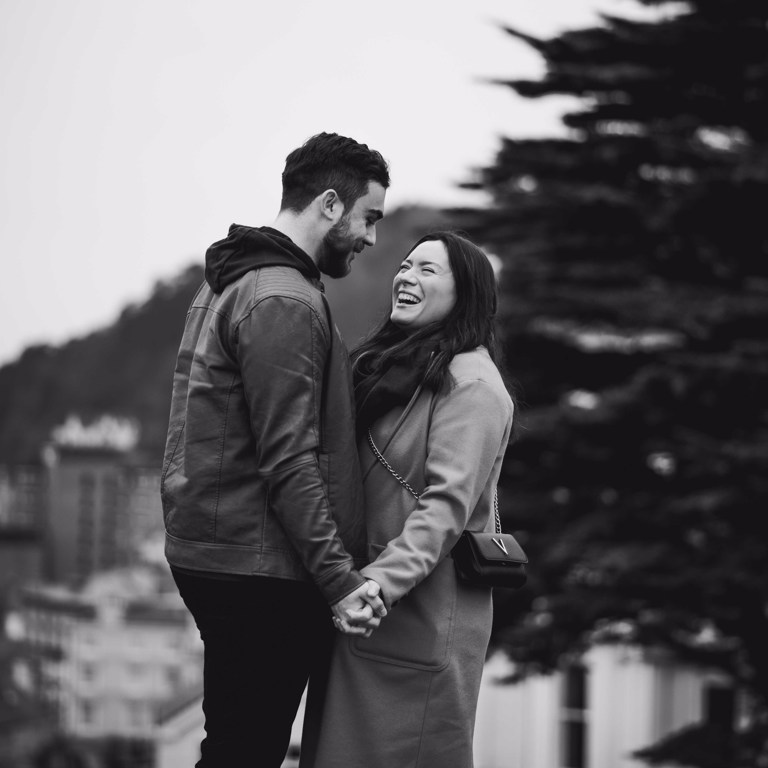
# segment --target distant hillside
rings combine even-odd
[[[53,428],[63,423],[67,416],[75,413],[86,423],[106,414],[136,419],[141,427],[140,446],[152,461],[160,461],[165,435],[174,362],[188,304],[203,279],[202,256],[200,263],[190,267],[174,278],[157,284],[146,302],[127,307],[114,324],[58,347],[46,346],[29,347],[16,361],[0,368],[0,463],[37,463],[41,448]],[[379,227],[377,246],[358,255],[351,276],[339,281],[324,280],[336,322],[350,345],[354,344],[382,314],[389,301],[389,289],[396,266],[415,239],[440,223],[441,214],[432,208],[410,207],[395,210]]]
[[[37,462],[40,449],[54,427],[62,423],[69,414],[78,414],[85,423],[105,414],[135,418],[141,425],[141,444],[155,453],[163,438],[168,410],[168,391],[172,378],[175,356],[188,304],[203,277],[202,265],[188,268],[173,280],[156,285],[146,303],[128,306],[113,325],[58,347],[37,346],[27,349],[17,361],[0,368],[0,463]]]

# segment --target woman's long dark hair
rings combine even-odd
[[[456,232],[442,230],[426,234],[414,244],[408,255],[423,242],[441,241],[446,249],[456,288],[456,304],[446,318],[409,334],[395,324],[388,318],[373,330],[352,353],[353,367],[358,374],[364,368],[366,375],[381,374],[392,361],[416,359],[425,346],[431,345],[435,352],[424,376],[425,386],[437,392],[447,381],[449,363],[456,354],[484,345],[495,365],[500,366],[500,352],[494,326],[498,303],[497,281],[490,262],[485,253],[465,236]]]

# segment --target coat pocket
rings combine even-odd
[[[186,425],[184,418],[177,423],[172,425],[169,430],[169,435],[167,439],[161,474],[160,493],[162,500],[168,495],[169,474],[172,476],[178,469],[181,463],[181,444],[184,438],[185,427]]]
[[[454,631],[457,587],[452,560],[446,559],[440,563],[430,575],[397,603],[369,638],[350,638],[350,649],[356,656],[391,664],[430,671],[438,671],[445,668],[449,663]]]

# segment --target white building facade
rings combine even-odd
[[[93,578],[83,590],[75,591],[62,587],[30,587],[25,589],[13,621],[16,634],[37,652],[38,668],[30,675],[40,696],[56,708],[61,729],[70,735],[88,738],[115,736],[143,739],[153,739],[158,712],[167,701],[200,682],[202,674],[202,644],[192,618],[175,590],[163,590],[154,569],[133,568],[101,574]]]
[[[632,646],[600,645],[591,649],[579,663],[553,675],[533,677],[513,685],[503,682],[513,671],[512,665],[501,655],[493,656],[486,665],[478,710],[475,737],[475,768],[647,768],[647,763],[633,758],[632,753],[657,742],[665,736],[687,725],[711,718],[730,719],[734,717],[735,700],[730,682],[719,673],[711,673],[673,663],[666,654]]]

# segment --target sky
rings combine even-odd
[[[482,195],[457,188],[476,169],[492,161],[502,136],[562,135],[559,117],[571,103],[564,99],[525,100],[490,79],[541,76],[544,64],[531,49],[503,32],[504,24],[541,37],[599,22],[598,11],[636,17],[640,11],[633,0],[389,0],[385,2],[285,0],[0,0],[0,252],[4,277],[0,289],[0,365],[13,361],[30,344],[59,344],[110,324],[127,304],[146,300],[155,284],[202,260],[208,244],[223,237],[232,222],[257,226],[272,223],[279,208],[281,171],[288,153],[318,131],[348,135],[380,151],[390,163],[392,184],[386,201],[389,210],[405,204],[483,204]]]

